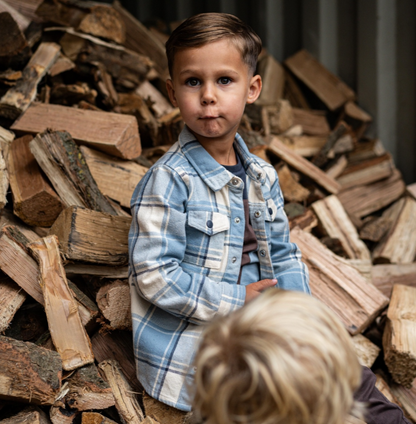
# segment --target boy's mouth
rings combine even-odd
[[[202,116],[198,119],[203,119],[205,120],[216,119],[220,117],[216,115],[215,116],[213,115],[204,115],[206,116]]]

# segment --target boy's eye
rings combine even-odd
[[[231,83],[231,78],[227,77],[223,77],[219,78],[218,82],[223,85],[227,85]]]
[[[196,78],[190,78],[186,80],[186,84],[193,87],[199,85],[199,80]]]

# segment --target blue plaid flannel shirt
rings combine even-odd
[[[176,143],[146,174],[135,189],[131,203],[133,219],[129,235],[129,275],[131,291],[134,351],[138,378],[149,395],[167,404],[186,411],[191,409],[192,398],[193,360],[203,326],[218,315],[224,315],[243,306],[245,298],[245,285],[255,281],[238,281],[244,234],[243,181],[230,173],[213,159],[185,127]],[[289,242],[289,226],[283,207],[283,200],[276,173],[273,167],[250,153],[241,137],[237,133],[234,144],[246,171],[250,219],[258,241],[260,279],[278,278],[278,288],[310,292],[307,267],[301,262],[298,246]]]

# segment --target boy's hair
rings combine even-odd
[[[269,289],[247,305],[227,317],[223,317],[210,324],[205,331],[196,357],[195,394],[194,407],[195,413],[205,419],[207,423],[224,424],[239,423],[262,424],[343,424],[348,413],[361,414],[362,406],[354,401],[353,393],[361,382],[361,369],[349,334],[336,316],[321,301],[302,293]]]
[[[225,39],[229,39],[233,42],[240,52],[243,60],[248,66],[251,73],[254,74],[256,67],[257,59],[262,47],[261,39],[250,27],[234,15],[222,13],[201,13],[187,19],[178,26],[172,33],[166,43],[166,52],[170,76],[172,77],[173,66],[175,55],[179,50],[187,48],[197,48],[209,43]]]

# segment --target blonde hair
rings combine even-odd
[[[210,324],[204,332],[196,359],[194,411],[209,423],[222,424],[248,423],[253,424],[341,424],[352,411],[359,416],[362,409],[353,399],[353,393],[361,382],[361,369],[349,334],[336,316],[320,301],[303,293],[270,289],[242,308],[227,317],[223,317]]]

